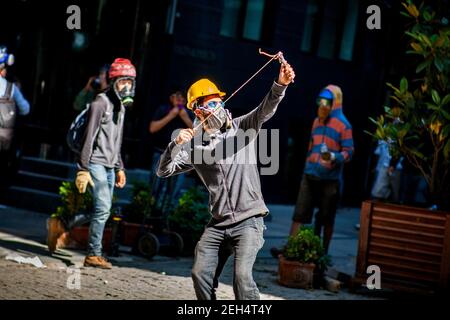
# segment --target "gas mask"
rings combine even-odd
[[[134,100],[135,90],[135,79],[131,77],[121,77],[116,80],[114,84],[114,90],[117,96],[121,102],[125,107],[127,107],[133,104]],[[126,85],[120,90],[118,89],[118,85],[117,85],[120,80],[130,80],[132,81],[132,85]]]
[[[209,134],[213,134],[217,133],[220,129],[224,128],[228,129],[231,128],[231,122],[232,118],[229,110],[224,108],[224,103],[221,101],[210,101],[204,106],[195,107],[196,113],[201,112],[204,119],[203,126],[204,130]],[[202,122],[202,121],[196,117],[194,124],[194,128]]]

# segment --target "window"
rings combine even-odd
[[[264,0],[224,0],[224,6],[221,24],[220,34],[227,37],[252,40],[257,41],[261,41],[263,32],[263,24],[266,1]]]
[[[314,38],[318,28],[319,14],[319,4],[317,0],[310,0],[307,6],[305,20],[302,40],[301,49],[306,52],[311,52],[313,48],[313,44],[312,42]]]
[[[335,57],[336,52],[336,48],[338,44],[338,34],[341,21],[339,20],[342,16],[343,7],[341,1],[327,1],[322,18],[319,44],[317,54],[320,57],[331,59]]]
[[[305,15],[303,33],[301,43],[301,51],[312,53],[320,57],[330,59],[339,59],[351,61],[353,57],[353,52],[358,16],[358,0],[345,0],[341,1],[325,0],[309,0],[306,8]]]
[[[340,52],[340,59],[344,60],[351,61],[353,57],[353,51],[356,32],[358,13],[358,0],[349,0],[347,10],[342,39],[341,43]]]
[[[224,36],[236,38],[237,34],[239,17],[242,5],[242,0],[224,0],[224,8],[222,18],[220,34]]]
[[[261,30],[263,17],[264,7],[264,0],[248,0],[243,33],[243,37],[246,39],[255,40],[257,41],[261,39]]]

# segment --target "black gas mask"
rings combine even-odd
[[[116,79],[114,83],[114,90],[117,96],[121,102],[125,107],[127,107],[133,104],[134,100],[135,90],[135,78],[131,77],[121,77]],[[129,80],[123,87],[119,90],[118,85],[119,87],[119,82],[125,80]]]

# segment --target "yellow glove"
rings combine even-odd
[[[85,193],[88,184],[92,186],[90,187],[94,187],[95,186],[90,174],[88,171],[78,171],[77,174],[75,182],[75,184],[77,188],[80,193]]]

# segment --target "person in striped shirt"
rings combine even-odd
[[[340,193],[344,164],[351,160],[354,150],[352,127],[343,112],[342,107],[343,94],[340,88],[334,85],[329,85],[320,91],[316,101],[318,114],[313,123],[309,147],[301,184],[291,226],[290,235],[295,235],[303,224],[311,224],[315,206],[319,209],[316,215],[315,226],[315,234],[320,236],[323,228],[323,241],[325,252],[327,253],[333,232],[335,216]],[[272,255],[277,257],[283,250],[272,248]]]

